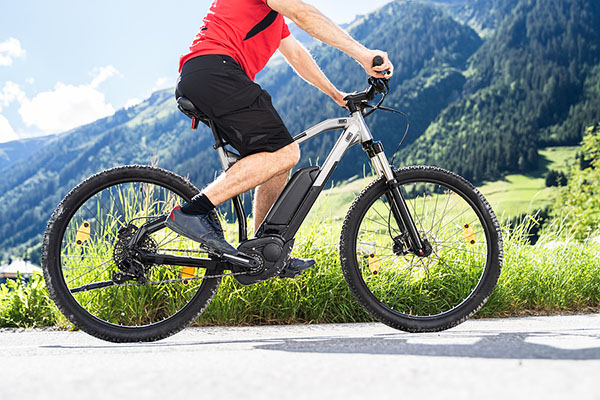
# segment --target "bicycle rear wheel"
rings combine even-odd
[[[399,186],[422,240],[432,247],[428,257],[421,257],[409,251],[408,240],[400,231],[392,214],[385,194],[388,190],[384,179],[378,179],[363,190],[350,207],[342,228],[340,250],[342,271],[354,297],[373,317],[394,328],[412,332],[423,332],[444,330],[461,323],[481,308],[494,289],[501,270],[502,256],[502,241],[498,222],[490,206],[482,195],[467,181],[454,173],[433,167],[409,167],[395,171]]]
[[[129,241],[142,224],[168,213],[174,206],[190,199],[199,191],[190,182],[171,172],[150,166],[125,166],[104,171],[89,178],[77,186],[64,198],[51,217],[44,238],[42,261],[46,283],[51,297],[65,316],[77,327],[96,337],[113,342],[149,341],[158,340],[178,332],[199,316],[208,305],[218,289],[220,278],[211,276],[213,271],[200,268],[180,267],[169,265],[141,265],[127,248]],[[207,255],[198,244],[165,228],[141,238],[137,249],[158,254],[203,257]],[[134,279],[124,271],[135,271],[139,279]]]

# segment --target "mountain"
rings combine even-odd
[[[472,28],[482,37],[487,37],[493,33],[498,26],[506,17],[510,15],[511,11],[517,4],[520,0],[421,0],[411,0],[417,2],[439,8],[453,17],[460,22]]]
[[[522,0],[501,23],[492,35],[468,61],[468,77],[461,98],[442,111],[412,147],[404,149],[401,154],[406,163],[429,163],[449,168],[475,181],[497,177],[509,171],[525,172],[536,167],[538,160],[537,148],[548,145],[570,145],[579,143],[584,128],[600,120],[600,3],[588,0]]]
[[[390,3],[376,11],[358,19],[347,28],[353,37],[370,48],[386,49],[396,68],[392,82],[392,90],[385,104],[408,112],[411,123],[408,143],[417,138],[437,115],[460,96],[466,79],[462,72],[466,67],[467,60],[481,46],[482,41],[473,30],[460,24],[439,9],[421,3],[399,2]],[[299,132],[325,118],[344,115],[344,111],[326,96],[312,88],[294,73],[286,63],[272,66],[260,76],[260,82],[272,95],[275,106],[280,112],[291,132]],[[311,48],[311,52],[325,73],[340,90],[349,92],[365,89],[366,78],[362,69],[356,62],[341,52],[323,44],[317,44]],[[393,114],[377,113],[368,119],[370,128],[384,144],[391,154],[394,150],[405,128],[404,120]],[[326,156],[326,149],[332,147],[336,139],[335,134],[327,133],[320,138],[304,145],[302,149],[304,163],[313,162]],[[359,173],[363,170],[350,160],[365,160],[361,149],[353,149],[354,155],[342,160],[335,177],[343,179]]]
[[[23,159],[27,159],[54,138],[53,134],[52,136],[45,136],[41,137],[17,140],[9,142],[0,143],[0,171]]]
[[[450,13],[454,15],[459,20],[477,31],[480,36],[485,37],[492,35],[505,18],[510,18],[512,10],[516,7],[520,0],[472,0],[468,1],[462,1],[462,5],[455,4],[450,7],[446,7]]]

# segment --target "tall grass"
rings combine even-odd
[[[531,314],[544,314],[568,312],[600,311],[600,237],[592,238],[583,242],[571,238],[556,240],[559,236],[556,231],[546,231],[534,246],[529,245],[525,234],[529,223],[524,222],[517,230],[505,230],[505,254],[504,267],[497,286],[486,305],[479,313],[479,317],[496,317]]]
[[[0,327],[19,327],[23,328],[63,324],[66,320],[60,313],[54,304],[49,298],[42,275],[37,274],[33,274],[27,283],[20,276],[16,279],[12,280],[8,280],[6,284],[0,285]]]
[[[195,325],[237,325],[348,322],[372,321],[350,294],[340,269],[338,247],[341,224],[340,219],[326,219],[324,211],[303,228],[297,237],[293,255],[315,259],[318,264],[295,279],[275,279],[252,286],[242,286],[231,277],[225,277],[212,303],[197,321]],[[557,233],[547,229],[534,246],[528,244],[527,235],[531,219],[527,218],[516,228],[504,229],[504,264],[497,288],[477,317],[499,317],[529,314],[600,311],[600,240],[577,241],[572,239],[556,240]],[[120,322],[124,315],[128,315],[132,323],[159,318],[161,312],[171,313],[171,308],[180,306],[193,292],[195,285],[176,285],[167,291],[140,287],[130,289],[121,297],[109,295],[118,292],[117,288],[106,290],[111,300],[96,298],[90,303],[97,315]],[[30,327],[50,325],[65,326],[65,320],[48,297],[42,278],[36,275],[28,286],[19,281],[11,282],[0,288],[0,327]],[[67,262],[75,268],[78,259],[74,258]],[[99,247],[103,257],[107,257],[107,249]],[[182,293],[171,293],[174,287]],[[138,296],[136,301],[131,301],[131,296]],[[81,293],[80,298],[92,295]],[[177,246],[188,246],[185,241]],[[554,229],[561,229],[558,223]],[[153,300],[147,303],[144,298]]]

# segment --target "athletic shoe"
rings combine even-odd
[[[184,214],[180,209],[180,206],[176,206],[167,218],[166,223],[167,227],[181,235],[200,243],[209,248],[218,252],[233,255],[240,253],[224,239],[223,232],[211,217],[210,213],[195,215]]]
[[[316,261],[312,259],[290,258],[284,270],[280,273],[280,277],[285,278],[293,278],[298,275],[303,271],[312,267],[316,264]]]

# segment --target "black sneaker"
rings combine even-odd
[[[316,264],[316,261],[312,259],[290,258],[284,270],[280,273],[280,277],[285,278],[293,278],[298,275],[303,271],[312,267]]]
[[[198,242],[209,248],[225,254],[236,255],[240,253],[224,239],[223,232],[211,217],[210,213],[197,215],[191,215],[183,213],[180,209],[180,206],[176,206],[169,215],[166,220],[166,226],[181,235]]]

